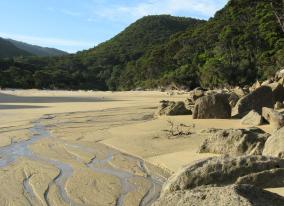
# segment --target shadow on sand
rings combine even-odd
[[[103,98],[91,97],[27,97],[15,96],[13,95],[0,93],[0,103],[55,103],[74,102],[100,102],[115,101],[113,100],[108,100]]]
[[[43,106],[38,106],[22,105],[0,105],[0,110],[7,110],[22,109],[34,109],[47,108]]]

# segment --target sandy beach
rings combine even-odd
[[[193,120],[191,115],[168,117],[156,117],[154,114],[160,100],[185,100],[186,94],[169,95],[165,92],[123,92],[63,91],[15,90],[0,91],[0,182],[3,188],[0,192],[0,201],[6,205],[123,205],[127,206],[144,205],[150,205],[158,197],[163,183],[170,175],[189,163],[212,156],[214,154],[198,154],[197,151],[204,138],[203,129],[212,128],[241,128],[240,121],[235,119],[229,120]],[[174,138],[168,138],[166,131],[169,127],[169,121],[177,124],[194,125],[192,135]],[[284,195],[284,188],[272,188],[271,191]],[[264,131],[271,132],[269,126],[261,126]]]

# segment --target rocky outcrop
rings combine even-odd
[[[161,116],[164,115],[172,116],[175,115],[188,115],[192,114],[192,112],[186,108],[184,102],[180,102],[166,101],[161,101],[158,110],[157,114]]]
[[[284,168],[276,168],[278,169],[273,169],[260,172],[251,174],[238,178],[237,182],[235,183],[240,184],[249,184],[262,188],[282,187],[283,187],[284,183]]]
[[[284,127],[280,129],[272,134],[268,139],[265,144],[263,152],[263,155],[272,156],[282,158],[284,159]]]
[[[284,108],[284,104],[282,102],[278,101],[277,101],[274,106],[275,111],[276,110],[279,110]]]
[[[276,82],[275,82],[273,83],[272,83],[268,85],[272,90],[273,98],[273,102],[276,103],[277,101],[282,102],[284,101],[284,87],[280,84]]]
[[[261,86],[260,82],[258,81],[256,81],[249,89],[250,92],[252,92]]]
[[[190,110],[192,113],[194,110],[194,104],[195,104],[192,99],[187,98],[184,103],[185,103],[185,105],[186,109]]]
[[[171,177],[168,181],[163,187],[162,194],[163,195],[177,191],[182,190],[192,189],[201,186],[207,185],[224,186],[236,183],[239,178],[250,174],[257,173],[269,170],[274,169],[284,168],[284,159],[275,158],[271,157],[260,156],[256,156],[251,156],[229,157],[228,156],[222,157],[215,157],[204,160],[188,166],[184,168],[180,171]]]
[[[279,129],[283,127],[284,125],[284,116],[280,113],[270,108],[263,107],[262,110],[262,115],[265,120],[269,122],[269,123],[273,129]]]
[[[238,95],[239,99],[240,98],[244,96],[248,94],[247,93],[243,88],[239,87],[234,87],[236,88],[232,89],[233,92]]]
[[[194,107],[193,116],[194,119],[223,119],[230,118],[231,116],[231,108],[228,100],[228,96],[224,94],[212,94],[214,95],[210,95],[199,98],[196,102]]]
[[[261,115],[259,113],[254,110],[253,110],[251,111],[250,111],[247,115],[242,118],[241,123],[242,125],[257,126],[261,125],[263,123],[263,119]]]
[[[262,130],[254,128],[248,129],[222,129],[214,132],[206,138],[200,148],[199,152],[202,153],[227,154],[234,155],[261,155],[266,141],[269,136],[269,134],[263,132]]]
[[[197,88],[196,88],[193,90],[189,92],[189,96],[188,99],[192,102],[194,103],[197,99],[204,96],[205,94],[205,90],[199,87]]]
[[[235,92],[234,94],[233,92],[228,95],[228,100],[231,107],[231,108],[235,107],[235,106],[237,103],[239,99],[239,97]]]
[[[271,79],[267,79],[266,81],[262,82],[261,86],[266,86],[272,83],[273,83],[274,79],[273,81],[273,78],[269,78]]]
[[[165,195],[159,198],[152,206],[277,206],[284,205],[284,198],[280,196],[275,194],[250,185],[229,185],[231,186],[220,187],[204,186],[190,190],[178,191],[171,193]]]
[[[276,81],[283,86],[284,86],[284,77],[283,77],[279,79]]]
[[[233,109],[232,114],[234,116],[240,117],[244,117],[247,114],[252,110],[254,110],[259,113],[263,112],[262,111],[262,107],[266,107],[273,108],[274,104],[273,99],[272,89],[268,86],[261,86],[251,93],[241,98]]]
[[[278,71],[275,76],[275,78],[277,81],[283,78],[284,78],[284,69],[283,69],[279,71]]]

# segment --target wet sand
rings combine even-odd
[[[143,205],[150,205],[158,196],[162,184],[170,174],[176,171],[181,167],[196,160],[212,156],[212,154],[196,154],[197,149],[205,136],[197,131],[211,127],[218,128],[237,128],[241,127],[239,120],[192,120],[191,116],[167,117],[155,117],[154,113],[159,101],[163,99],[176,100],[184,100],[187,94],[170,96],[166,93],[156,92],[87,92],[81,91],[75,92],[57,91],[20,90],[0,92],[0,174],[0,181],[5,189],[0,190],[0,201],[7,205],[124,205],[128,206]],[[168,120],[189,125],[195,124],[194,134],[184,137],[168,138],[164,130],[168,128]],[[283,189],[274,187],[273,191],[283,195]],[[269,131],[269,127],[262,128]]]

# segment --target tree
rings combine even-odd
[[[230,70],[220,59],[216,58],[212,58],[208,60],[207,61],[203,67],[200,70],[199,78],[200,78],[202,86],[207,88],[208,87],[212,88],[220,86],[223,86],[228,84],[230,79],[230,75],[231,71]]]

